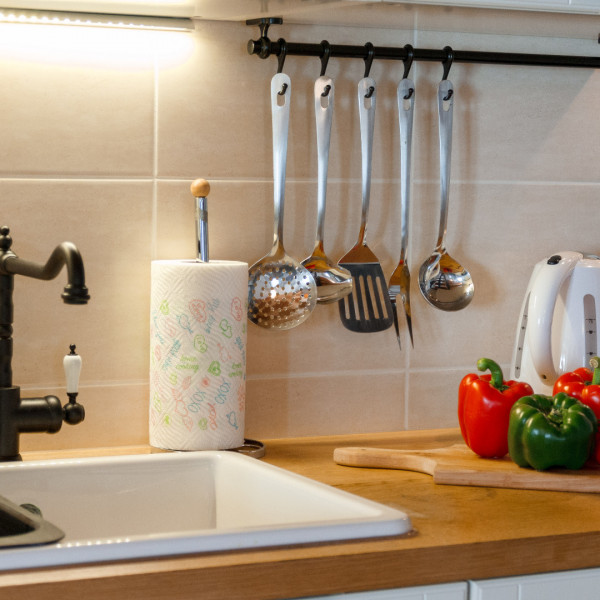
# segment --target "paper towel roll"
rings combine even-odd
[[[212,450],[238,447],[244,443],[245,389],[248,266],[245,262],[213,261],[206,263],[190,260],[152,261],[151,273],[150,444],[156,447],[177,450]]]

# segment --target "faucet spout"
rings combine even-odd
[[[42,280],[50,280],[55,278],[66,264],[68,283],[64,290],[62,297],[64,302],[70,304],[86,304],[90,297],[85,282],[85,275],[83,261],[80,253],[76,246],[70,242],[64,242],[56,247],[45,264],[40,264],[17,257],[9,248],[12,242],[8,227],[2,226],[0,230],[0,274],[7,275],[21,275]]]

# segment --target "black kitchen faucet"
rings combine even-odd
[[[85,282],[84,266],[80,252],[75,245],[69,242],[64,242],[55,248],[45,265],[39,264],[19,258],[11,249],[12,241],[9,228],[3,225],[0,229],[0,461],[20,460],[19,447],[19,433],[40,432],[54,433],[60,430],[63,421],[73,425],[83,421],[85,414],[84,407],[76,402],[80,360],[75,351],[75,345],[71,346],[71,353],[65,363],[65,369],[75,367],[76,373],[66,375],[73,383],[67,385],[68,403],[63,407],[58,397],[50,395],[40,398],[20,398],[20,387],[12,385],[12,366],[13,344],[12,335],[14,274],[45,280],[54,279],[66,264],[68,281],[62,294],[63,301],[68,304],[87,304],[90,297]]]

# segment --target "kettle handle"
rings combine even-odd
[[[577,262],[584,258],[582,253],[570,251],[564,251],[550,257],[543,262],[531,286],[531,292],[529,301],[527,323],[527,341],[533,365],[541,380],[552,386],[558,375],[555,369],[552,354],[552,323],[555,306],[559,291],[564,281],[571,273]]]

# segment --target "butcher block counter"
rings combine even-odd
[[[600,566],[600,494],[524,490],[435,484],[429,475],[406,471],[358,468],[336,465],[332,459],[335,447],[358,446],[417,449],[449,446],[461,441],[458,429],[276,440],[265,440],[266,455],[262,460],[353,493],[406,511],[412,520],[414,532],[403,537],[173,557],[0,573],[0,597],[12,600],[31,599],[40,600],[151,599],[188,600],[192,598],[228,600],[280,599],[413,586]],[[147,446],[91,450],[24,453],[24,460],[115,454],[149,453]]]

